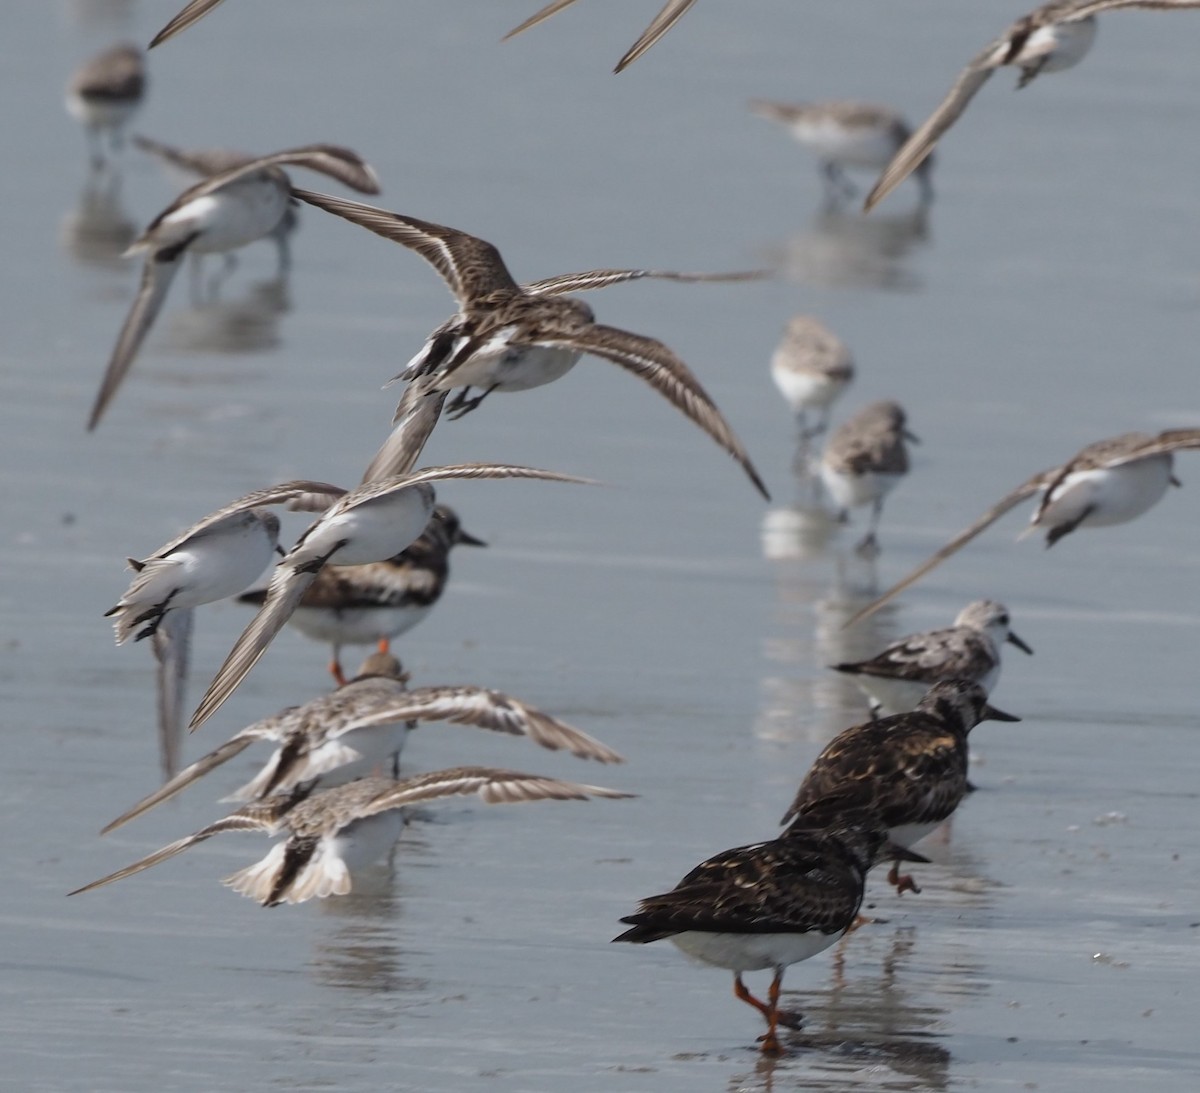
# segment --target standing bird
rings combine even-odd
[[[362,204],[298,189],[296,197],[416,251],[443,277],[460,306],[457,316],[437,329],[397,378],[416,386],[413,396],[426,420],[426,437],[451,390],[460,391],[449,404],[449,412],[458,417],[478,407],[492,391],[521,391],[546,384],[566,374],[585,353],[602,357],[634,373],[654,387],[733,456],[765,498],[767,491],[740,441],[687,365],[660,341],[596,323],[590,307],[582,301],[559,296],[561,283],[591,277],[589,288],[648,274],[644,271],[597,271],[539,282],[532,291],[515,282],[494,245],[457,230]],[[367,479],[388,473],[404,473],[387,443],[368,469]],[[398,420],[410,413],[411,401],[397,409]],[[481,393],[468,397],[473,386]]]
[[[518,478],[589,484],[590,480],[533,468],[491,464],[467,464],[423,469],[412,474],[376,480],[343,494],[306,530],[275,567],[262,607],[238,638],[193,715],[190,726],[193,731],[206,721],[228,698],[266,650],[325,565],[363,565],[393,557],[414,542],[427,526],[435,504],[431,482],[451,479]]]
[[[809,824],[812,813],[821,811],[823,799],[835,794],[853,793],[870,802],[872,813],[886,825],[890,841],[907,849],[949,818],[968,791],[968,734],[981,720],[1019,721],[1013,716],[987,705],[987,691],[977,683],[951,679],[934,685],[913,711],[855,725],[841,732],[822,750],[805,777],[782,823]],[[896,855],[887,878],[898,890],[920,892],[910,876],[900,876],[898,866],[902,858]]]
[[[852,616],[845,625],[850,626],[873,613],[972,540],[1016,505],[1040,492],[1042,497],[1022,537],[1045,529],[1047,548],[1075,529],[1119,524],[1135,519],[1159,501],[1170,485],[1181,485],[1173,472],[1173,452],[1200,449],[1200,428],[1167,430],[1155,436],[1130,432],[1089,444],[1064,464],[1042,470],[1004,496],[986,512],[895,585]]]
[[[855,548],[859,553],[866,554],[877,549],[876,533],[885,497],[908,471],[909,465],[905,441],[920,442],[906,427],[906,413],[895,401],[879,401],[869,405],[836,429],[825,447],[820,462],[821,479],[844,519],[850,508],[868,504],[873,508],[868,532]]]
[[[796,418],[802,445],[827,429],[830,406],[852,382],[855,372],[854,359],[845,343],[816,318],[799,314],[788,322],[783,338],[771,358],[771,374],[776,386],[790,406]],[[818,410],[819,416],[815,424],[809,428],[806,417],[809,410]]]
[[[165,847],[127,867],[69,893],[74,896],[146,870],[219,833],[230,831],[259,831],[271,836],[287,833],[288,839],[275,845],[264,859],[224,879],[223,884],[267,907],[350,893],[352,886],[351,871],[378,860],[394,846],[405,826],[405,807],[453,796],[478,795],[487,803],[515,803],[544,800],[586,800],[593,797],[628,798],[632,794],[518,772],[480,767],[458,767],[402,780],[367,778],[313,794],[311,785],[248,804],[231,815]]]
[[[632,926],[612,941],[643,944],[667,938],[684,953],[703,962],[734,971],[734,996],[758,1010],[767,1019],[767,1033],[760,1038],[763,1054],[779,1054],[778,1024],[798,1028],[798,1016],[781,1013],[778,1005],[785,968],[831,947],[855,921],[862,900],[867,872],[884,852],[889,837],[883,824],[869,809],[848,807],[844,794],[825,802],[773,840],[727,850],[699,864],[669,892],[641,900],[637,912],[620,920]],[[744,972],[769,968],[774,972],[766,1003],[753,995],[742,982]],[[891,846],[887,851],[908,860],[925,861],[920,855]]]
[[[97,171],[105,165],[104,138],[106,134],[113,154],[121,148],[123,128],[142,103],[146,85],[144,59],[141,51],[136,45],[122,44],[113,47],[85,61],[72,75],[66,90],[66,107],[71,116],[85,126],[91,153],[91,164]]]
[[[380,652],[388,652],[390,640],[413,628],[428,615],[443,594],[449,575],[449,553],[455,545],[487,546],[461,528],[457,515],[449,506],[437,505],[425,530],[409,547],[385,561],[358,566],[339,566],[323,569],[303,596],[288,622],[307,637],[333,645],[329,670],[339,685],[346,682],[340,663],[340,649],[347,644],[377,644]],[[257,589],[240,595],[237,602],[259,606],[265,601],[267,589]]]
[[[853,196],[857,191],[846,175],[846,168],[881,171],[910,137],[911,128],[900,114],[887,106],[851,100],[835,100],[798,104],[757,99],[750,102],[752,113],[787,126],[796,141],[810,148],[818,157],[829,195],[834,201]],[[929,206],[934,196],[930,176],[933,164],[932,157],[927,157],[917,169],[921,206]]]
[[[897,714],[913,711],[934,683],[954,679],[978,683],[989,695],[998,681],[1001,668],[1000,645],[1009,642],[1032,656],[1032,649],[1010,629],[1009,612],[1004,605],[988,600],[976,600],[960,611],[952,627],[908,635],[890,644],[874,657],[864,661],[839,663],[831,666],[834,670],[851,675],[870,700],[872,718],[880,713]]]
[[[118,337],[88,420],[87,430],[94,430],[128,371],[163,302],[185,254],[227,253],[273,233],[288,213],[293,191],[283,166],[300,166],[324,174],[364,193],[378,193],[377,175],[358,154],[338,146],[318,144],[263,156],[211,176],[185,191],[155,218],[126,254],[146,253],[139,290]]]
[[[639,58],[662,38],[693,4],[696,0],[668,0],[643,33],[616,65],[614,72],[618,73]],[[554,0],[504,36],[504,41],[542,22],[571,4],[575,0]],[[194,4],[202,4],[205,0],[193,0]],[[206,0],[210,5],[220,0]]]
[[[398,774],[398,757],[409,733],[420,722],[443,721],[527,738],[549,750],[566,749],[577,757],[607,763],[623,762],[622,756],[598,740],[502,692],[474,686],[438,686],[407,689],[408,676],[391,654],[374,653],[365,661],[356,677],[336,690],[249,725],[105,826],[100,834],[106,834],[173,797],[256,742],[269,741],[278,746],[254,779],[222,800],[249,801],[292,791],[303,783],[355,762],[371,768],[391,761],[393,778]]]
[[[1022,89],[1041,73],[1070,69],[1090,51],[1097,29],[1096,16],[1104,11],[1128,8],[1170,10],[1200,7],[1200,0],[1051,0],[1018,20],[967,64],[946,97],[896,153],[866,198],[865,210],[872,208],[914,171],[920,169],[941,136],[950,128],[996,69],[1012,65],[1022,71],[1016,86]]]

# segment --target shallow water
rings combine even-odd
[[[236,0],[152,57],[151,96],[135,128],[167,141],[262,150],[329,139],[360,149],[384,177],[383,205],[476,231],[499,245],[519,278],[608,265],[722,270],[780,262],[787,276],[750,285],[633,284],[594,296],[601,320],[661,337],[691,363],[750,448],[776,497],[767,511],[734,465],[677,413],[604,362],[438,429],[427,462],[518,461],[603,478],[609,489],[498,482],[449,484],[440,493],[490,549],[457,552],[445,602],[398,647],[416,683],[472,682],[505,689],[598,735],[630,758],[612,770],[444,725],[423,727],[405,754],[410,771],[469,761],[500,764],[631,789],[638,800],[506,809],[451,803],[411,826],[389,871],[369,871],[349,898],[266,912],[215,883],[264,851],[253,839],[216,839],[142,876],[69,901],[63,893],[211,820],[249,761],[102,841],[93,832],[155,784],[152,659],[142,647],[113,648],[103,612],[124,587],[123,557],[144,554],[205,512],[253,487],[301,475],[352,483],[384,434],[396,392],[378,390],[451,307],[446,291],[415,256],[306,209],[287,286],[274,283],[271,247],[248,248],[216,302],[192,308],[184,276],[98,433],[82,425],[137,277],[114,253],[174,192],[155,166],[128,154],[119,191],[88,191],[83,141],[60,107],[72,64],[119,36],[147,40],[175,3],[22,2],[7,15],[12,53],[0,72],[13,152],[0,180],[7,209],[0,459],[9,501],[0,592],[0,679],[11,740],[0,807],[8,832],[0,968],[1,1085],[20,1090],[682,1090],[1195,1089],[1199,859],[1194,845],[1200,492],[1190,455],[1177,468],[1186,486],[1134,524],[1071,537],[1047,554],[1007,519],[861,631],[839,629],[873,577],[888,584],[1014,484],[1100,436],[1200,422],[1194,356],[1198,295],[1194,201],[1200,14],[1113,13],[1084,64],[1012,96],[1007,74],[996,77],[943,144],[929,223],[914,222],[907,187],[869,220],[828,209],[806,153],[744,107],[750,97],[884,99],[917,116],[937,102],[962,62],[1018,12],[999,1],[701,3],[654,51],[618,79],[607,73],[655,7],[588,0],[503,48],[496,41],[533,3]],[[940,625],[980,595],[1003,599],[1036,656],[1009,655],[996,702],[1025,720],[978,729],[974,794],[920,876],[923,894],[897,900],[874,878],[867,897],[879,922],[788,974],[789,1002],[808,1018],[783,1061],[756,1058],[757,1016],[730,996],[728,973],[691,965],[669,946],[608,947],[619,917],[717,850],[768,836],[820,745],[866,711],[857,692],[822,668],[907,631]],[[886,511],[876,575],[847,553],[859,530],[824,526],[795,509],[792,424],[767,375],[767,360],[790,314],[814,311],[854,347],[861,374],[836,413],[896,396],[923,442]],[[190,750],[198,755],[247,722],[323,689],[325,650],[288,630]],[[247,618],[218,604],[198,619],[195,695]]]

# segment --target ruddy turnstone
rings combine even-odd
[[[325,565],[363,565],[393,557],[413,543],[426,528],[434,507],[433,482],[453,479],[512,478],[591,484],[591,480],[533,468],[493,464],[468,464],[423,469],[415,473],[367,482],[339,497],[301,536],[275,567],[262,607],[237,640],[191,718],[190,729],[195,730],[219,708],[258,661]]]
[[[524,737],[549,750],[565,749],[577,757],[607,763],[623,762],[621,755],[585,733],[502,692],[471,685],[431,686],[407,690],[408,677],[394,656],[376,652],[365,661],[356,677],[336,690],[252,724],[197,761],[107,825],[101,833],[106,834],[173,797],[256,742],[267,741],[278,746],[257,776],[223,800],[248,801],[291,791],[301,784],[355,762],[377,767],[391,760],[393,777],[397,774],[396,761],[409,731],[421,722],[442,721]]]
[[[905,411],[895,401],[879,401],[869,405],[836,429],[824,449],[820,464],[821,480],[844,517],[852,507],[871,504],[872,513],[869,531],[855,548],[861,553],[875,550],[876,532],[885,497],[908,471],[908,457],[905,441],[919,442],[907,428]]]
[[[459,767],[401,780],[368,778],[316,793],[308,786],[248,804],[231,815],[165,847],[127,867],[69,893],[73,896],[143,871],[219,833],[230,831],[259,831],[271,836],[287,833],[287,840],[274,846],[265,859],[226,878],[222,883],[268,907],[351,892],[353,870],[376,861],[394,846],[405,824],[405,807],[452,796],[478,795],[487,803],[515,803],[544,800],[586,800],[593,797],[626,798],[634,795],[614,790],[511,771],[480,767]]]
[[[1173,452],[1200,449],[1200,428],[1167,430],[1155,436],[1131,432],[1089,444],[1064,464],[1041,471],[1005,495],[976,521],[955,536],[918,567],[850,618],[847,627],[867,617],[967,544],[1016,505],[1040,492],[1042,497],[1022,537],[1045,529],[1047,548],[1078,528],[1107,526],[1131,521],[1157,503],[1169,485],[1181,485],[1173,473]]]
[[[340,663],[341,647],[348,644],[378,644],[379,652],[387,652],[390,640],[410,630],[426,617],[443,594],[449,575],[449,553],[455,545],[487,546],[483,541],[462,530],[458,516],[449,506],[437,505],[425,530],[406,550],[382,562],[359,566],[340,566],[323,569],[304,595],[288,622],[313,640],[330,643],[333,648],[330,671],[339,685],[346,682]],[[238,602],[261,606],[266,597],[266,589],[256,589],[238,596]]]
[[[643,33],[616,65],[614,72],[620,72],[656,44],[659,39],[668,32],[696,0],[668,0]],[[506,40],[542,22],[571,4],[575,0],[554,0],[504,36]],[[210,4],[220,0],[209,0]]]
[[[107,134],[110,147],[114,153],[120,149],[122,129],[141,104],[147,86],[142,51],[135,45],[121,43],[87,60],[74,72],[67,86],[66,107],[71,116],[84,125],[89,143],[93,168],[100,169],[106,162],[102,138]]]
[[[771,358],[771,375],[777,387],[790,406],[797,419],[801,441],[805,442],[826,430],[831,405],[853,380],[855,368],[853,357],[845,344],[816,318],[799,314],[789,321],[782,340]],[[817,410],[820,416],[810,429],[806,419],[808,410]]]
[[[135,133],[131,139],[135,147],[158,160],[181,176],[190,180],[207,178],[228,170],[238,168],[254,160],[254,156],[233,150],[217,148],[199,149],[182,149]],[[290,237],[299,224],[295,201],[291,200],[283,217],[275,228],[265,237],[273,241],[277,249],[279,276],[285,275],[291,267]],[[229,250],[224,256],[227,268],[236,262],[235,252]],[[198,260],[202,257],[195,253],[194,258]]]
[[[988,695],[997,683],[1001,668],[1000,646],[1007,641],[1030,655],[1033,650],[1011,630],[1008,608],[994,601],[978,600],[966,606],[957,616],[952,627],[909,635],[890,644],[877,655],[867,660],[831,665],[836,671],[850,674],[870,699],[872,716],[880,713],[899,714],[913,711],[934,683],[954,679],[978,683]]]
[[[831,197],[838,198],[851,196],[857,191],[845,173],[846,168],[882,170],[909,138],[912,129],[899,113],[886,106],[850,100],[836,100],[798,104],[756,99],[751,101],[750,108],[755,114],[787,126],[796,141],[812,149],[817,156]],[[933,158],[927,156],[916,169],[922,206],[932,202],[933,192],[930,176]]]
[[[810,809],[821,808],[823,800],[838,793],[858,793],[887,828],[890,842],[907,849],[951,816],[967,792],[968,734],[982,720],[1016,721],[1020,719],[989,706],[985,688],[967,680],[947,680],[934,685],[913,711],[852,726],[836,736],[821,752],[806,775],[793,802],[781,822],[807,824]],[[897,858],[887,878],[899,891],[919,891],[910,876],[900,876]]]
[[[293,190],[282,166],[304,167],[336,179],[360,192],[378,193],[378,180],[372,168],[353,151],[330,145],[314,145],[270,154],[210,176],[184,192],[152,221],[126,254],[146,253],[139,290],[119,335],[89,417],[87,428],[93,431],[122,382],[160,308],[185,254],[225,253],[272,234],[287,214]]]
[[[477,407],[493,391],[519,391],[546,384],[566,374],[585,353],[600,356],[636,374],[660,392],[736,459],[764,497],[769,495],[740,441],[687,365],[660,341],[596,323],[590,307],[578,299],[561,297],[565,285],[590,278],[587,288],[648,275],[646,271],[600,271],[550,279],[525,289],[515,282],[494,245],[461,231],[327,195],[295,189],[296,197],[416,251],[444,278],[459,304],[459,314],[436,330],[397,378],[417,385],[416,395],[428,418],[435,423],[449,390],[459,389],[448,410],[458,417]],[[401,473],[387,444],[368,469],[367,479],[384,472]],[[400,419],[410,412],[403,402],[396,415]],[[468,397],[472,386],[481,389],[476,397]]]
[[[883,822],[868,808],[846,808],[842,798],[834,798],[796,822],[777,839],[728,850],[705,861],[686,875],[672,891],[642,900],[637,913],[620,919],[632,927],[612,940],[643,944],[667,938],[686,954],[706,963],[734,971],[734,996],[756,1008],[767,1019],[768,1031],[760,1038],[763,1053],[781,1054],[777,1031],[779,1023],[798,1028],[798,1016],[780,1014],[779,999],[785,967],[808,958],[833,945],[855,921],[862,900],[866,874],[887,848],[888,838]],[[745,972],[769,968],[775,971],[765,1003],[750,993],[741,978]],[[927,860],[896,846],[887,849],[907,860]]]
[[[866,198],[865,207],[868,211],[925,162],[938,140],[962,114],[973,97],[1000,66],[1016,66],[1022,71],[1016,87],[1023,88],[1040,73],[1064,70],[1077,64],[1089,51],[1097,31],[1096,16],[1106,11],[1127,8],[1167,10],[1200,7],[1200,0],[1052,0],[1019,19],[968,63],[943,101],[897,151]]]

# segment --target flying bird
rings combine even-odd
[[[1200,0],[1051,0],[1018,20],[967,64],[943,101],[897,151],[866,198],[865,209],[869,211],[927,159],[939,139],[961,115],[974,96],[1000,66],[1019,67],[1018,89],[1027,86],[1038,74],[1068,69],[1080,61],[1091,48],[1097,29],[1096,16],[1106,11],[1127,8],[1166,10],[1200,7]]]
[[[895,585],[849,618],[846,627],[866,618],[971,541],[1018,504],[1039,493],[1043,494],[1022,537],[1044,529],[1047,548],[1078,528],[1107,526],[1127,522],[1147,511],[1163,497],[1169,485],[1180,485],[1173,472],[1173,452],[1200,449],[1200,428],[1166,430],[1155,436],[1133,432],[1091,443],[1065,463],[1039,472],[1005,495],[986,512]]]

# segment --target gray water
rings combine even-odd
[[[727,270],[777,261],[786,276],[746,286],[634,284],[592,297],[601,320],[662,338],[690,362],[747,443],[776,496],[769,512],[723,453],[634,379],[590,358],[563,381],[442,425],[425,453],[428,464],[479,459],[529,463],[603,478],[604,490],[529,483],[450,483],[439,494],[491,548],[455,554],[451,588],[433,616],[398,645],[415,683],[472,682],[505,689],[598,735],[630,758],[613,770],[443,725],[423,728],[405,753],[410,772],[463,762],[495,763],[622,787],[638,800],[506,809],[451,803],[408,830],[395,864],[361,876],[351,897],[266,911],[216,883],[265,849],[249,836],[215,840],[147,874],[70,901],[63,893],[214,819],[250,760],[102,841],[96,829],[155,785],[152,658],[142,646],[115,648],[103,613],[126,584],[122,566],[233,496],[296,475],[353,483],[386,431],[396,392],[379,390],[452,307],[444,288],[415,255],[306,209],[290,283],[274,286],[271,248],[249,248],[214,306],[192,308],[183,276],[130,377],[95,436],[82,425],[137,277],[113,252],[174,193],[155,165],[127,154],[120,193],[80,216],[87,176],[83,138],[61,110],[61,87],[78,60],[122,36],[148,41],[177,0],[10,0],[5,9],[2,330],[0,444],[7,502],[0,595],[5,895],[0,950],[0,1086],[25,1091],[304,1090],[1108,1090],[1196,1088],[1200,863],[1195,844],[1200,477],[1191,455],[1178,460],[1184,486],[1135,524],[1073,536],[1048,554],[1010,517],[861,631],[838,628],[872,577],[848,554],[857,526],[815,545],[793,510],[792,422],[767,377],[768,356],[792,313],[817,313],[852,345],[861,371],[838,414],[881,396],[901,399],[923,444],[886,511],[876,580],[886,586],[1012,485],[1103,435],[1200,423],[1195,357],[1200,281],[1193,181],[1200,173],[1200,14],[1114,13],[1082,66],[1013,95],[1007,73],[986,88],[940,150],[937,203],[924,233],[914,230],[907,186],[870,220],[825,213],[813,162],[779,130],[746,111],[749,98],[879,98],[921,117],[964,62],[1020,10],[999,0],[707,1],[622,77],[607,72],[657,8],[657,0],[584,0],[534,33],[497,45],[535,0],[236,0],[152,56],[150,99],[134,127],[166,141],[262,151],[327,139],[360,149],[381,171],[385,205],[490,238],[522,280],[604,265]],[[620,916],[719,849],[770,836],[807,765],[829,736],[866,713],[859,697],[822,667],[907,631],[941,625],[980,595],[1003,599],[1036,657],[1010,656],[995,701],[1025,720],[978,729],[975,793],[921,872],[922,895],[898,899],[875,877],[867,897],[881,921],[786,976],[807,1023],[778,1063],[757,1059],[758,1016],[731,998],[728,973],[689,964],[671,946],[609,947]],[[257,717],[321,692],[326,651],[289,630],[189,750],[197,755]],[[199,613],[193,694],[214,671],[247,617],[224,603]]]

